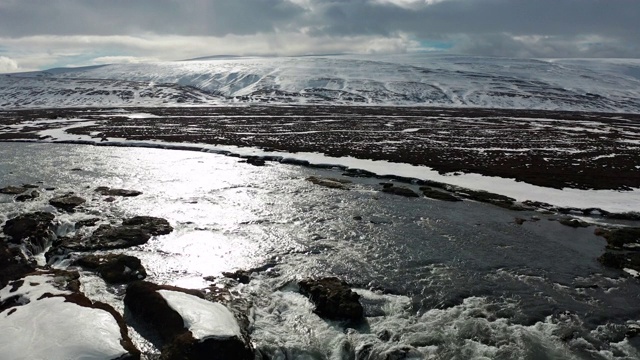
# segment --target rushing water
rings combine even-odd
[[[74,191],[89,200],[83,212],[59,215],[62,233],[83,217],[99,215],[108,221],[136,215],[164,216],[176,228],[172,234],[152,239],[148,244],[123,251],[141,258],[151,281],[201,289],[209,283],[202,278],[238,269],[248,269],[274,261],[276,267],[254,275],[249,285],[238,285],[232,290],[251,304],[252,341],[267,359],[367,359],[369,353],[372,359],[428,358],[439,359],[639,359],[639,340],[625,338],[626,331],[640,323],[639,281],[600,266],[596,259],[604,251],[605,241],[593,234],[593,228],[573,229],[548,220],[553,216],[513,211],[470,201],[451,203],[424,198],[410,199],[379,192],[378,180],[355,178],[350,191],[323,188],[303,180],[310,175],[341,177],[341,172],[275,164],[259,167],[237,162],[237,158],[198,152],[140,148],[116,148],[72,145],[0,143],[0,186],[42,182],[42,187],[56,187],[38,202],[15,204],[8,195],[0,198],[0,222],[27,210],[56,211],[44,201],[53,194]],[[296,292],[296,279],[334,274],[348,281],[361,296],[368,320],[354,330],[320,319],[312,311],[312,303]],[[83,275],[84,291],[92,298],[107,301],[123,312],[123,287],[106,287],[96,276]],[[92,191],[99,185],[144,191],[142,196],[106,203]],[[158,353],[154,346],[134,331],[134,339],[149,354]],[[541,220],[514,224],[515,216]]]

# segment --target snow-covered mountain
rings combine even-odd
[[[627,112],[640,112],[640,61],[609,59],[587,60],[541,60],[415,54],[376,56],[326,56],[271,58],[216,58],[188,61],[109,65],[18,74],[0,76],[0,106],[6,107],[169,105],[214,105],[258,102],[308,104],[360,104],[545,109]]]

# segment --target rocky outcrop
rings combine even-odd
[[[49,204],[59,209],[71,212],[77,207],[85,203],[86,200],[78,196],[71,194],[67,194],[61,196],[55,197],[49,200]]]
[[[124,219],[122,226],[114,226],[106,224],[100,225],[88,238],[74,237],[65,239],[56,245],[58,249],[52,249],[52,255],[61,255],[60,251],[65,249],[73,251],[89,251],[100,250],[121,249],[144,244],[153,236],[169,234],[173,229],[167,220],[161,218],[145,216],[138,216],[128,219]]]
[[[600,229],[596,229],[596,232],[601,235],[606,239],[609,248],[618,249],[640,249],[640,228],[619,228],[617,229],[606,230]]]
[[[420,187],[420,189],[423,193],[424,196],[433,199],[435,199],[443,201],[456,202],[461,201],[463,200],[449,193],[432,189],[428,187]]]
[[[634,271],[638,273],[636,276],[640,275],[640,253],[636,252],[618,253],[610,252],[606,252],[597,259],[604,266],[622,270],[629,269]]]
[[[54,226],[53,221],[55,218],[54,214],[43,212],[36,212],[23,214],[11,219],[7,220],[3,228],[3,232],[10,237],[10,243],[18,244],[24,243],[32,253],[37,253],[41,251],[55,239],[55,235],[53,231]]]
[[[106,255],[93,255],[83,257],[74,261],[74,265],[80,266],[87,269],[95,271],[108,283],[126,283],[146,278],[146,271],[138,258],[131,256],[119,254],[108,254]]]
[[[2,241],[0,241],[0,288],[5,287],[9,281],[18,279],[35,270],[34,266],[26,259],[19,249],[10,247]]]
[[[591,224],[585,222],[578,219],[570,218],[563,218],[559,220],[559,223],[563,225],[575,228],[580,228],[589,227],[590,225]]]
[[[153,236],[164,235],[171,233],[174,230],[167,220],[162,218],[147,216],[135,216],[135,217],[123,220],[123,226],[138,227]]]
[[[38,191],[34,190],[31,191],[31,192],[24,194],[16,196],[15,199],[16,202],[24,202],[34,200],[38,198],[39,198],[40,194]]]
[[[316,306],[314,312],[319,316],[326,319],[344,321],[351,323],[356,323],[361,322],[364,318],[364,310],[359,301],[360,296],[351,290],[347,283],[335,277],[329,277],[320,279],[307,279],[303,280],[298,283],[301,293],[309,298]]]
[[[336,189],[348,190],[350,188],[346,185],[352,182],[345,180],[333,178],[321,178],[312,176],[305,179],[314,184],[325,187],[329,188]]]
[[[102,186],[95,189],[95,192],[99,193],[100,195],[107,196],[133,197],[134,197],[138,196],[142,194],[142,192],[135,190],[131,190],[112,188]]]
[[[124,301],[132,315],[156,329],[163,343],[161,359],[232,359],[245,360],[254,359],[254,351],[250,343],[246,327],[242,329],[234,316],[224,305],[206,300],[201,292],[169,286],[163,286],[141,281],[131,283],[128,287]]]
[[[15,195],[21,194],[27,191],[29,189],[23,186],[7,186],[3,188],[0,188],[0,194]]]
[[[393,186],[393,184],[389,184],[392,186],[385,186],[388,184],[385,184],[382,190],[382,192],[407,197],[419,197],[419,194],[412,190],[408,188],[400,186]]]

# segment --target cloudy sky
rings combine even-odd
[[[296,55],[352,53],[394,53],[412,51],[443,51],[462,54],[519,57],[640,57],[640,0],[0,0],[0,72],[22,71],[55,67],[155,60],[177,60],[213,55]]]

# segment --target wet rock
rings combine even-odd
[[[265,166],[266,164],[265,160],[261,158],[255,156],[251,156],[240,162],[242,162],[247,163],[251,165],[258,166]]]
[[[601,230],[601,234],[607,241],[608,247],[613,248],[628,248],[640,250],[640,228],[618,228],[620,229]]]
[[[567,218],[559,219],[559,223],[563,225],[575,228],[584,227],[588,227],[591,225],[583,221],[576,219]]]
[[[80,197],[70,194],[60,196],[50,199],[49,203],[56,208],[71,212],[78,206],[83,204],[87,201]]]
[[[428,198],[440,200],[445,201],[456,202],[461,201],[463,200],[451,194],[440,191],[435,190],[428,188],[422,187],[420,188],[423,192],[424,196],[428,197]]]
[[[326,187],[336,189],[348,190],[349,188],[346,184],[350,183],[349,181],[332,178],[321,178],[313,176],[306,178],[306,180],[312,183],[317,185]]]
[[[228,278],[233,279],[243,284],[248,284],[250,281],[251,272],[244,270],[238,270],[234,272],[223,272],[222,275]]]
[[[23,184],[22,187],[28,189],[35,189],[39,188],[39,185],[31,184]]]
[[[141,195],[142,193],[141,191],[133,190],[120,189],[112,188],[102,186],[95,189],[95,192],[99,193],[100,195],[107,196],[135,197]]]
[[[27,188],[20,186],[6,186],[8,187],[0,188],[0,194],[16,195],[24,193],[27,189]]]
[[[75,265],[97,272],[106,282],[114,284],[117,283],[125,283],[146,278],[146,271],[138,258],[131,256],[119,254],[110,254],[106,255],[93,255],[84,257],[79,259],[74,262]]]
[[[88,218],[90,219],[85,219],[77,221],[75,224],[75,229],[79,229],[83,227],[87,227],[96,225],[100,220],[100,218]]]
[[[254,359],[254,351],[249,340],[247,329],[241,326],[232,313],[222,304],[205,300],[203,294],[198,291],[168,286],[164,286],[142,281],[138,281],[130,284],[127,288],[124,302],[132,315],[148,324],[157,331],[163,343],[161,359],[234,359],[243,360]],[[198,314],[188,313],[195,310]],[[185,306],[175,306],[181,304]]]
[[[517,225],[523,225],[527,220],[522,218],[516,217],[514,221]]]
[[[388,187],[384,187],[381,192],[407,197],[419,197],[419,195],[414,191],[408,188],[400,186],[392,186]]]
[[[629,269],[637,273],[633,276],[638,276],[640,272],[640,253],[636,252],[618,253],[610,252],[608,251],[598,258],[598,261],[604,266],[622,270]]]
[[[35,268],[24,256],[18,248],[12,248],[0,240],[0,288],[4,288],[9,281],[16,280],[35,270]]]
[[[147,216],[135,216],[135,217],[123,220],[123,225],[128,226],[140,227],[142,229],[146,231],[153,236],[164,235],[171,233],[174,230],[167,220],[162,218]]]
[[[497,194],[484,191],[457,188],[455,192],[459,195],[472,200],[493,204],[502,207],[509,208],[515,205],[515,199],[507,196]]]
[[[101,225],[87,238],[75,237],[63,239],[49,252],[53,255],[59,255],[64,254],[70,251],[83,251],[106,250],[126,248],[144,244],[153,236],[164,235],[174,231],[167,220],[161,218],[145,216],[139,216],[128,219],[124,219],[122,226],[114,226],[106,224]]]
[[[15,244],[26,243],[34,253],[45,248],[56,237],[52,230],[54,226],[53,221],[55,217],[53,214],[44,212],[36,212],[23,214],[11,219],[7,220],[3,228],[3,233],[11,237],[10,241]]]
[[[611,219],[636,221],[640,220],[640,212],[626,212],[624,213],[603,213],[604,216]]]
[[[314,312],[321,317],[332,320],[345,320],[351,323],[358,323],[364,319],[364,311],[362,306],[359,301],[360,296],[349,288],[348,284],[338,278],[332,277],[320,279],[307,279],[303,280],[298,283],[301,293],[309,298],[316,306]]]
[[[29,193],[16,196],[15,199],[16,202],[24,202],[33,200],[39,198],[40,194],[38,191],[34,190]]]

